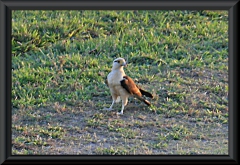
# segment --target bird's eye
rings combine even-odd
[[[121,62],[117,60],[118,61],[113,61],[115,62],[119,62],[117,63]]]

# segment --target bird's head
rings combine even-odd
[[[113,63],[113,69],[121,68],[122,67],[127,65],[127,63],[124,58],[118,58],[114,60]]]

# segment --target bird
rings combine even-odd
[[[153,98],[153,95],[136,85],[132,78],[126,75],[124,71],[123,67],[127,66],[127,63],[124,58],[119,57],[114,60],[112,66],[111,72],[107,75],[105,82],[109,88],[112,98],[112,103],[110,107],[108,108],[104,108],[104,110],[112,110],[114,104],[120,102],[122,99],[122,107],[120,112],[117,112],[117,115],[123,115],[123,111],[128,102],[128,98],[132,96],[138,99],[146,104],[146,105],[151,106],[151,103],[142,96],[144,95],[150,98]]]

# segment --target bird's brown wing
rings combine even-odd
[[[120,81],[122,87],[126,89],[130,94],[135,96],[137,98],[142,101],[149,106],[151,105],[151,103],[143,98],[142,95],[146,95],[145,96],[153,98],[153,95],[150,93],[138,87],[130,77],[126,76],[125,77],[124,75],[123,80]]]
[[[145,95],[147,97],[153,98],[153,95],[150,93],[144,90],[138,86],[136,85],[140,91],[142,95]]]
[[[139,89],[131,78],[127,76],[123,76],[123,80],[120,81],[122,87],[126,89],[130,94],[139,96],[141,97],[142,95]]]

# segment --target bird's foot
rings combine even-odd
[[[123,115],[123,112],[117,112],[117,115]]]
[[[114,109],[110,108],[105,108],[102,110],[107,110],[110,111]]]

